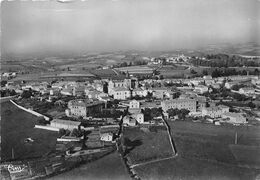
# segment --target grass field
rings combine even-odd
[[[125,128],[123,132],[123,138],[127,138],[131,140],[130,141],[134,142],[136,141],[140,141],[141,143],[132,149],[128,154],[130,158],[132,164],[141,163],[139,162],[144,162],[155,159],[164,158],[168,157],[173,156],[173,154],[168,136],[166,130],[159,130],[156,132],[144,132],[138,128]]]
[[[58,133],[40,129],[35,129],[34,126],[37,122],[37,117],[16,107],[10,102],[1,103],[1,156],[2,160],[9,160],[12,156],[12,149],[13,147],[14,155],[14,159],[22,159],[42,156],[43,155],[55,149],[56,140]],[[24,140],[30,136],[34,141],[33,143],[25,143]]]
[[[135,167],[137,174],[143,179],[147,179],[151,180],[160,179],[175,180],[179,179],[186,180],[194,179],[199,180],[209,180],[207,179],[215,180],[222,179],[220,180],[254,179],[260,173],[260,169],[254,169],[257,162],[259,166],[258,160],[253,161],[247,161],[253,158],[259,159],[259,146],[251,146],[254,144],[259,143],[260,132],[258,127],[230,127],[216,126],[209,124],[196,123],[179,121],[174,122],[168,122],[171,128],[173,138],[177,149],[178,155],[176,158],[171,159],[149,164],[142,166]],[[235,147],[229,144],[234,144],[234,136],[235,132],[238,132],[238,143],[244,144]],[[245,166],[240,168],[239,165]],[[250,156],[246,156],[246,154],[250,154]]]
[[[178,154],[183,157],[205,159],[223,163],[227,163],[237,165],[238,163],[229,146],[230,144],[234,144],[235,138],[235,131],[238,135],[238,144],[247,146],[249,148],[253,145],[259,145],[260,129],[259,127],[247,127],[243,126],[239,127],[235,126],[216,126],[209,124],[186,122],[177,121],[175,122],[168,122],[171,127],[175,144],[177,148]],[[243,151],[239,152],[243,154]]]
[[[108,155],[104,157],[93,162],[87,163],[76,168],[72,170],[56,176],[47,179],[52,180],[72,180],[70,179],[79,180],[98,180],[102,179],[109,180],[129,180],[131,179],[125,167],[121,158],[117,152]]]
[[[249,169],[245,168],[241,168],[233,166],[222,165],[215,163],[200,160],[196,160],[178,157],[174,159],[165,160],[160,162],[153,163],[143,166],[136,167],[134,168],[137,173],[141,179],[146,180],[254,180],[259,172]]]

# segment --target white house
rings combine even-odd
[[[199,85],[197,87],[196,85],[194,91],[199,93],[202,94],[206,92],[208,92],[208,87],[207,86]]]
[[[136,118],[136,120],[139,124],[143,124],[144,122],[144,114],[142,113],[135,113],[137,114],[133,114],[132,116],[135,120]]]
[[[100,139],[101,141],[112,142],[113,140],[113,133],[103,133],[101,134],[100,135]]]
[[[129,108],[132,109],[139,109],[140,107],[140,102],[136,100],[133,100],[129,102]]]

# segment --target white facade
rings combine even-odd
[[[194,91],[199,93],[202,94],[208,92],[208,87],[206,86],[198,85],[200,86],[196,86]]]
[[[113,140],[113,134],[111,133],[104,133],[100,135],[100,139],[101,141],[112,142]]]
[[[129,107],[131,109],[139,109],[140,107],[140,102],[139,102],[136,100],[132,100],[131,102],[130,100]]]
[[[203,116],[210,116],[212,118],[217,118],[221,117],[223,113],[225,113],[229,112],[229,107],[225,106],[217,106],[213,107],[203,108],[201,114]]]
[[[162,109],[165,113],[168,109],[174,108],[173,109],[177,108],[178,109],[186,109],[190,111],[191,112],[196,112],[196,100],[192,99],[172,99],[174,100],[170,100],[162,101],[161,104]]]
[[[131,93],[130,90],[129,90],[125,88],[114,88],[112,94],[114,99],[122,100],[126,100],[126,99],[131,97]]]

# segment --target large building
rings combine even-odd
[[[61,129],[67,129],[69,130],[78,129],[78,128],[81,123],[81,122],[76,121],[72,121],[59,119],[53,119],[50,124],[51,127],[53,127]]]
[[[196,112],[196,107],[197,105],[196,100],[192,99],[173,99],[171,100],[166,100],[161,102],[161,106],[163,111],[165,112],[169,109],[173,108],[173,109],[177,108],[178,109],[186,109],[190,111],[191,112]]]
[[[114,89],[119,88],[121,88],[134,89],[138,87],[138,81],[137,79],[133,79],[127,78],[123,80],[110,80],[108,83],[108,93],[109,95],[113,95],[113,93]]]
[[[119,88],[114,88],[112,91],[111,96],[112,94],[114,99],[122,100],[126,100],[126,99],[131,97],[131,91],[129,89],[122,87],[117,87]]]
[[[72,100],[68,102],[68,108],[66,111],[67,116],[82,117],[84,118],[89,116],[94,113],[98,113],[101,112],[104,105],[104,102],[100,101],[96,101],[91,99],[87,99],[83,100],[84,99],[80,99],[76,100]]]
[[[202,116],[210,116],[212,118],[217,118],[221,117],[223,113],[225,113],[229,112],[229,107],[227,106],[222,105],[218,106],[210,107],[206,108],[202,108]]]

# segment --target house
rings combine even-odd
[[[144,114],[142,113],[135,113],[130,116],[135,119],[139,124],[143,124],[144,122]]]
[[[249,95],[254,95],[255,93],[255,89],[253,88],[240,88],[239,91],[240,94]]]
[[[78,129],[80,124],[81,124],[81,122],[75,121],[66,120],[58,119],[53,119],[50,124],[51,127],[53,127],[61,129],[63,128],[64,129],[72,130],[76,128],[77,129]]]
[[[136,100],[133,100],[129,102],[129,108],[132,109],[139,109],[140,107],[140,102]]]
[[[163,99],[168,97],[169,99],[170,95],[170,92],[168,88],[164,87],[158,87],[154,88],[148,90],[151,92],[152,92],[153,96],[154,97],[158,99]]]
[[[123,121],[123,125],[126,126],[136,126],[136,119],[133,118],[129,115],[125,116],[124,115]]]
[[[124,87],[119,87],[117,88],[113,88],[112,93],[114,99],[122,100],[126,100],[126,99],[131,97],[131,93],[130,90]]]
[[[96,100],[90,99],[78,99],[76,100],[72,100],[68,102],[68,108],[66,111],[66,115],[70,117],[70,116],[81,117],[85,118],[94,113],[99,113],[101,112],[104,105],[104,102]]]
[[[178,109],[186,109],[190,111],[191,112],[196,112],[196,108],[197,104],[195,99],[174,99],[170,100],[166,100],[161,102],[161,106],[163,111],[165,112],[169,109],[173,108],[173,109],[177,108]]]
[[[134,89],[132,92],[132,97],[138,96],[143,97],[147,96],[148,92],[147,90],[144,90],[140,88],[136,88],[138,89]]]
[[[49,88],[49,93],[51,96],[58,95],[60,93],[60,89],[58,88],[51,88],[50,90]]]
[[[196,85],[194,91],[200,94],[202,94],[208,92],[208,87],[207,86],[199,85],[197,87]]]
[[[71,96],[73,95],[73,88],[63,88],[60,92],[62,95]]]
[[[77,87],[73,87],[73,96],[84,96],[85,92],[85,87],[83,86],[75,86]]]
[[[222,113],[222,118],[228,119],[227,123],[228,121],[228,123],[237,124],[243,124],[247,123],[247,119],[244,117],[242,113],[237,113],[227,112],[223,114]]]
[[[112,142],[113,140],[113,133],[101,133],[100,135],[100,139],[101,141]]]

